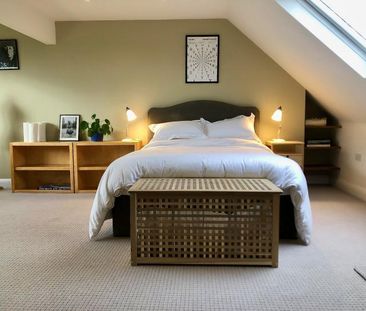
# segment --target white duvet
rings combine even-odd
[[[254,177],[267,178],[290,195],[295,208],[295,224],[300,238],[306,245],[310,242],[312,226],[312,218],[307,186],[303,172],[297,163],[287,158],[273,154],[271,150],[259,142],[233,138],[205,138],[203,139],[184,139],[164,141],[152,141],[142,149],[124,156],[114,161],[107,169],[102,177],[95,196],[91,212],[89,226],[89,235],[91,239],[96,237],[105,219],[110,217],[110,212],[114,204],[115,197],[128,193],[128,189],[141,177]]]

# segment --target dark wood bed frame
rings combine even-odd
[[[248,116],[252,113],[256,116],[255,121],[255,127],[257,134],[259,130],[259,121],[260,115],[259,110],[255,107],[234,105],[218,101],[202,100],[186,102],[168,107],[158,107],[149,109],[148,114],[148,124],[173,121],[194,120],[200,119],[201,117],[209,121],[213,122],[227,118],[232,118],[240,115],[244,115]],[[128,195],[123,195],[116,198],[112,212],[113,218],[113,236],[130,236],[130,200]],[[280,238],[285,239],[297,239],[297,234],[294,222],[294,208],[289,195],[281,195],[280,202]],[[149,131],[149,140],[153,134]]]

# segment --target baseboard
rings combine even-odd
[[[11,180],[10,178],[8,179],[0,179],[0,187],[4,189],[11,189]]]
[[[337,180],[336,187],[338,188],[349,194],[358,198],[364,201],[366,201],[366,188],[361,187],[357,185],[351,183],[343,179],[338,178],[340,179]]]

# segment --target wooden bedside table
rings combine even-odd
[[[75,187],[75,192],[95,192],[98,186],[101,177],[109,164],[118,158],[129,153],[141,149],[141,140],[132,140],[127,142],[121,141],[114,141],[92,142],[90,141],[74,142],[74,165]]]
[[[304,142],[298,141],[284,141],[280,142],[272,141],[268,141],[264,144],[268,147],[275,153],[279,155],[284,156],[291,159],[295,161],[299,164],[302,169],[304,168]]]

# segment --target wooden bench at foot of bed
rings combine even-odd
[[[130,195],[122,195],[115,198],[114,206],[112,211],[113,217],[113,237],[130,237]],[[280,225],[279,229],[280,233],[280,240],[283,239],[287,240],[289,239],[294,240],[298,239],[298,237],[294,219],[294,207],[291,200],[290,195],[286,195],[280,194]]]
[[[274,267],[278,267],[279,215],[279,196],[282,191],[267,179],[219,178],[142,178],[130,188],[131,198],[131,265],[144,264],[214,264],[237,265],[268,265]]]

